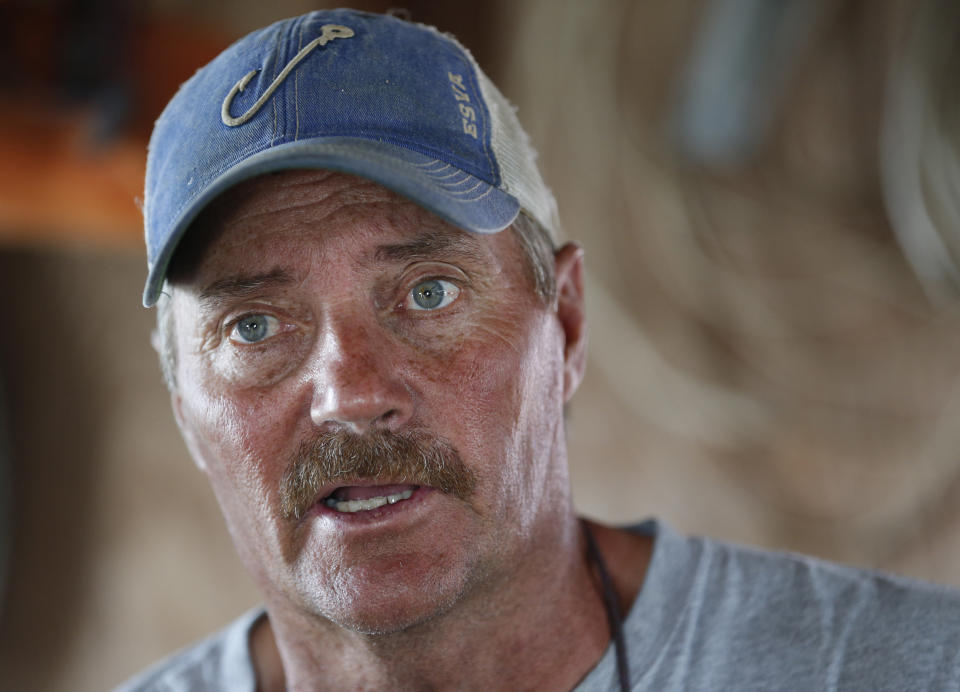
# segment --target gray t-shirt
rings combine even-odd
[[[739,547],[707,539],[681,536],[660,522],[649,521],[631,529],[655,537],[654,550],[642,588],[623,624],[633,690],[656,692],[707,690],[764,691],[849,691],[960,690],[960,592],[948,588],[842,566],[806,557]],[[115,692],[254,692],[256,688],[248,641],[251,627],[265,612],[256,608],[215,635],[176,654],[118,688]],[[613,692],[619,689],[613,645],[576,688],[576,692]]]

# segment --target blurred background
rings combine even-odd
[[[583,513],[622,524],[655,514],[683,531],[806,553],[960,586],[960,242],[960,97],[960,7],[952,0],[491,0],[481,3],[411,1],[404,5],[413,18],[458,35],[519,110],[559,201],[566,234],[587,248],[591,353],[586,380],[571,407],[569,431],[575,498]],[[149,0],[0,0],[0,323],[9,329],[0,346],[0,661],[4,690],[105,690],[165,654],[216,629],[259,600],[231,547],[212,494],[178,438],[149,338],[154,316],[139,305],[145,272],[139,211],[146,142],[152,122],[181,81],[233,40],[257,27],[325,4],[293,0]],[[355,6],[382,12],[396,3],[363,1]]]

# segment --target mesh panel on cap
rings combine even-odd
[[[517,199],[522,209],[528,213],[549,232],[551,239],[556,243],[559,239],[560,227],[556,201],[544,182],[536,164],[537,155],[519,121],[513,107],[474,62],[480,88],[491,117],[491,145],[499,164],[503,189]],[[472,55],[467,54],[473,62]]]

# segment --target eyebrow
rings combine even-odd
[[[397,263],[435,259],[440,255],[455,254],[479,261],[482,257],[476,240],[465,233],[459,234],[444,231],[426,231],[408,242],[380,245],[374,251],[374,257],[377,261]],[[295,281],[287,271],[277,268],[265,273],[231,276],[219,279],[203,287],[197,295],[201,303],[211,303],[227,298],[241,298],[249,296],[265,288],[289,285]]]
[[[476,260],[482,259],[477,240],[465,233],[461,234],[453,233],[447,230],[425,231],[408,242],[378,246],[374,253],[375,260],[383,262],[406,262],[433,259],[445,254],[455,254]]]
[[[201,289],[198,296],[201,302],[210,302],[229,297],[239,298],[248,296],[264,288],[291,284],[293,280],[292,275],[279,268],[266,273],[247,275],[232,276],[216,280]]]

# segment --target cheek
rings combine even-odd
[[[201,373],[188,373],[189,379],[183,381],[182,406],[185,432],[192,440],[192,451],[203,464],[215,492],[231,524],[239,516],[261,514],[276,502],[275,489],[279,481],[274,478],[282,473],[275,450],[284,449],[277,438],[282,432],[272,414],[276,409],[251,397],[223,396],[223,387],[205,380]]]
[[[208,478],[224,517],[225,522],[241,560],[258,581],[269,581],[269,565],[274,563],[282,553],[282,546],[285,539],[284,527],[280,521],[278,493],[281,465],[269,451],[283,448],[275,446],[279,440],[267,438],[272,432],[261,424],[270,424],[261,411],[252,415],[241,403],[222,397],[209,396],[192,400],[190,411],[184,410],[186,421],[197,443],[194,453],[202,458]]]
[[[519,330],[516,322],[508,320],[488,321],[479,325],[463,343],[455,358],[451,358],[445,375],[448,410],[443,415],[458,427],[458,443],[467,462],[474,466],[488,490],[488,497],[483,502],[527,500],[542,489],[553,450],[552,442],[562,425],[562,342],[555,323],[545,315],[521,323],[525,328]]]

